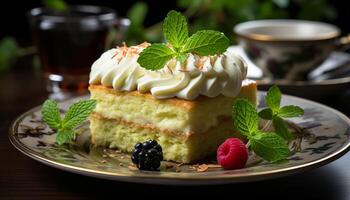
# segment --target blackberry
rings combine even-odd
[[[163,159],[163,154],[161,146],[154,140],[149,140],[142,143],[137,143],[134,147],[131,158],[132,162],[138,166],[136,167],[142,170],[150,170],[154,171],[158,169],[160,166],[161,162]]]

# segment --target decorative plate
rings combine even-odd
[[[282,99],[282,104],[291,104],[301,106],[305,111],[305,116],[291,119],[293,126],[301,135],[292,142],[291,147],[294,153],[285,162],[275,163],[269,163],[261,160],[254,156],[250,156],[246,168],[238,170],[224,170],[210,160],[194,165],[184,165],[168,162],[163,162],[160,171],[140,171],[130,165],[130,156],[115,149],[106,149],[90,146],[88,121],[77,129],[79,134],[74,145],[67,145],[59,146],[55,144],[55,135],[42,121],[40,107],[33,108],[16,119],[10,128],[9,137],[13,145],[24,154],[47,165],[71,172],[96,177],[121,181],[161,184],[216,184],[242,182],[262,180],[288,175],[319,167],[332,161],[344,155],[350,148],[350,120],[343,114],[333,109],[311,101],[295,97],[284,95]],[[89,97],[87,96],[70,99],[59,104],[63,113],[71,103]],[[263,97],[266,93],[259,93],[260,107],[264,106]]]

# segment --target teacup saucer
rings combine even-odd
[[[319,67],[312,71],[309,75],[310,80],[302,81],[274,80],[264,77],[262,70],[249,60],[240,46],[232,46],[228,49],[234,52],[240,56],[247,62],[248,68],[248,72],[247,74],[248,78],[253,79],[257,81],[259,86],[259,90],[266,90],[273,85],[278,85],[281,90],[285,93],[310,99],[318,100],[338,93],[343,92],[350,87],[350,54],[343,52],[333,52]]]

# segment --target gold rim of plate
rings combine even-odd
[[[315,42],[322,42],[326,41],[335,40],[340,34],[336,32],[329,33],[321,36],[315,36],[314,38],[304,39],[285,39],[277,38],[273,36],[261,34],[253,33],[246,34],[238,33],[236,31],[236,35],[242,38],[247,40],[251,40],[259,42],[263,42],[278,43],[278,42],[285,43],[296,43]]]

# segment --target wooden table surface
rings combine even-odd
[[[314,170],[291,176],[258,182],[239,184],[207,186],[172,186],[135,184],[104,180],[79,175],[66,172],[47,166],[29,158],[18,151],[11,145],[8,139],[8,129],[10,124],[18,115],[31,108],[42,103],[47,97],[45,90],[45,83],[41,77],[40,72],[35,72],[29,67],[23,66],[5,74],[0,74],[0,155],[1,159],[0,164],[0,199],[96,199],[101,197],[117,199],[131,197],[157,196],[163,194],[178,198],[190,196],[199,197],[208,197],[231,196],[231,199],[247,197],[258,199],[291,199],[346,200],[350,199],[350,153],[327,165]],[[347,106],[329,100],[325,103],[335,106],[341,110]],[[340,101],[346,103],[350,98]]]

